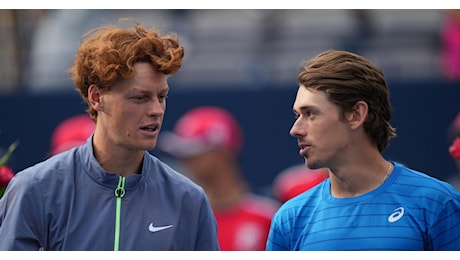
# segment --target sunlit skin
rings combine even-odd
[[[140,173],[144,152],[152,149],[156,146],[158,135],[160,131],[166,107],[166,99],[169,89],[167,82],[167,75],[155,71],[149,63],[135,63],[136,75],[132,78],[123,80],[115,84],[110,91],[103,92],[95,85],[91,85],[88,91],[90,104],[98,113],[96,128],[93,143],[96,158],[104,169],[109,172],[113,172],[121,176],[125,176],[136,173]]]
[[[314,169],[325,167],[330,169],[331,191],[335,197],[351,197],[361,195],[374,189],[382,183],[390,165],[382,156],[376,147],[372,145],[364,131],[363,124],[367,115],[368,108],[366,103],[362,101],[357,102],[352,112],[346,113],[343,118],[338,107],[329,100],[325,92],[313,90],[300,86],[293,105],[293,109],[296,119],[290,131],[291,135],[297,138],[300,149],[299,154],[305,158],[305,163],[309,168]]]

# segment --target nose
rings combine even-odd
[[[165,111],[166,106],[165,102],[167,101],[160,102],[158,99],[155,99],[150,102],[149,103],[148,112],[149,116],[156,116],[163,115]]]
[[[295,137],[296,136],[296,132],[295,123],[294,123],[289,132],[291,136]]]
[[[296,137],[301,136],[303,132],[302,131],[303,127],[302,129],[299,118],[297,118],[293,124],[289,132],[291,136]]]

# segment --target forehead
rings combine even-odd
[[[307,88],[302,85],[300,85],[297,91],[296,97],[293,106],[293,110],[298,112],[305,109],[311,109],[313,108],[319,110],[331,110],[329,109],[337,110],[337,106],[329,100],[328,95],[324,91],[312,89]]]
[[[120,86],[119,89],[123,91],[134,90],[140,91],[155,92],[168,90],[167,75],[157,71],[155,71],[151,65],[147,63],[137,63],[134,65],[135,71],[134,77],[120,80],[116,85]]]
[[[294,107],[299,107],[307,105],[311,105],[316,103],[320,101],[322,102],[327,100],[328,102],[326,92],[313,89],[311,89],[307,88],[302,85],[301,84],[298,88],[296,96],[294,103]]]

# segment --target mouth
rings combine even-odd
[[[306,155],[311,146],[309,145],[303,144],[299,144],[299,149],[300,147],[299,154],[302,156],[306,157]]]
[[[150,124],[145,126],[144,126],[140,128],[141,130],[150,132],[154,132],[158,131],[159,127],[159,124]]]

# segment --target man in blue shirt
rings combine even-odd
[[[381,70],[364,57],[345,51],[330,50],[320,54],[308,61],[302,68],[298,76],[299,87],[293,106],[296,119],[289,133],[297,139],[300,149],[299,154],[304,157],[306,166],[311,169],[328,168],[330,176],[319,184],[295,197],[283,204],[272,220],[270,232],[266,247],[267,250],[460,250],[460,194],[449,184],[409,168],[401,163],[393,161],[387,161],[382,155],[391,138],[397,135],[390,123],[392,112],[388,88]]]
[[[134,28],[111,26],[98,28],[86,35],[76,55],[75,61],[69,70],[77,89],[88,106],[88,113],[96,124],[94,132],[84,145],[65,151],[20,172],[13,178],[0,202],[0,250],[209,250],[218,250],[217,225],[209,202],[202,188],[149,153],[156,145],[166,107],[166,99],[169,89],[167,77],[181,69],[184,52],[175,35],[162,35],[154,29],[145,28],[136,22]]]

